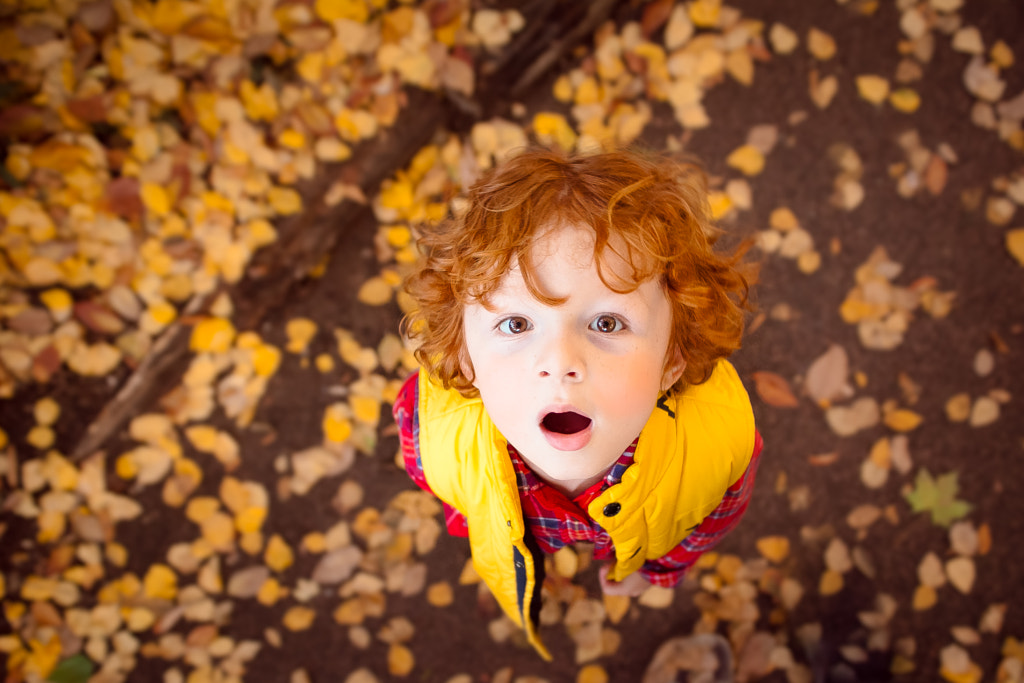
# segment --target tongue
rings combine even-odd
[[[550,413],[544,418],[543,423],[544,427],[552,432],[563,434],[573,434],[581,431],[587,428],[592,420],[574,412],[565,412],[563,413]]]

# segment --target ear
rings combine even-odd
[[[678,381],[685,369],[686,363],[678,346],[675,346],[671,352],[666,362],[661,384],[661,388],[662,392],[666,391]]]

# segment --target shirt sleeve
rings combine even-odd
[[[426,480],[419,448],[418,371],[405,381],[397,396],[393,409],[393,414],[399,434],[402,457],[406,472],[421,489],[433,493]],[[465,517],[454,508],[442,501],[446,526],[450,534],[464,537],[468,536],[468,527]]]
[[[678,584],[689,569],[703,554],[714,546],[737,525],[749,504],[759,464],[763,443],[761,435],[755,431],[755,444],[749,464],[743,474],[726,492],[721,503],[675,548],[657,560],[649,560],[638,570],[651,584],[666,587],[672,587]]]

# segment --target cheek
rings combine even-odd
[[[660,392],[661,366],[639,358],[623,359],[607,368],[605,373],[609,386],[602,391],[608,398],[607,405],[612,414],[625,418],[640,415],[647,416],[654,405]]]

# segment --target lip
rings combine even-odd
[[[593,430],[593,419],[582,411],[571,405],[565,404],[555,404],[544,407],[537,417],[537,423],[541,432],[549,444],[556,450],[570,452],[582,449],[590,442]],[[571,434],[564,434],[550,431],[543,424],[544,417],[553,412],[574,412],[589,419],[590,423],[584,430]]]

